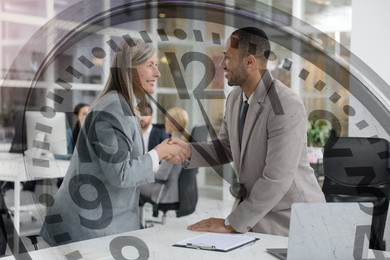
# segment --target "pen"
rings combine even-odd
[[[207,250],[214,250],[217,248],[214,245],[210,246],[200,245],[193,244],[191,243],[187,243],[186,246],[188,248],[200,249]]]

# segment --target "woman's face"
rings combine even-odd
[[[157,66],[158,64],[157,54],[156,53],[153,55],[145,62],[136,66],[139,77],[139,79],[141,83],[143,88],[147,93],[152,94],[155,92],[155,87],[156,79],[161,76]]]

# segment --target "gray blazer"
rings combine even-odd
[[[40,234],[46,242],[52,246],[134,230],[140,229],[138,206],[139,196],[139,186],[154,181],[154,176],[152,168],[152,160],[149,154],[144,154],[143,141],[138,118],[133,115],[129,107],[122,96],[115,91],[111,91],[100,99],[87,115],[83,128],[77,141],[76,148],[72,157],[69,168],[62,184],[55,196],[55,202],[49,209]]]
[[[240,108],[242,101],[242,91],[240,87],[232,90],[227,99],[225,117],[218,136],[222,146],[215,146],[211,143],[198,144],[205,150],[208,155],[204,156],[205,152],[200,153],[194,144],[192,148],[192,155],[189,167],[196,167],[210,165],[205,161],[209,157],[213,158],[216,164],[222,164],[233,161],[235,170],[240,182],[247,190],[247,197],[241,202],[237,199],[232,211],[228,217],[229,221],[236,231],[243,233],[252,230],[256,232],[288,236],[291,207],[294,202],[325,202],[325,198],[310,166],[307,160],[306,148],[307,144],[307,120],[304,106],[298,95],[279,81],[273,79],[267,70],[256,88],[248,110],[242,140],[242,146],[240,147],[238,137],[238,127]],[[226,156],[221,156],[224,152]]]

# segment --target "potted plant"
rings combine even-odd
[[[329,137],[331,128],[329,123],[327,120],[321,119],[317,119],[319,120],[310,120],[308,121],[307,140],[307,145],[310,147],[323,147]]]
[[[330,123],[326,120],[322,119],[315,119],[308,121],[307,140],[308,149],[307,150],[308,160],[311,165],[315,171],[317,177],[321,175],[321,169],[320,164],[322,163],[323,157],[322,148],[325,144],[330,135],[331,129]]]

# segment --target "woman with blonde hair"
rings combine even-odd
[[[166,132],[172,137],[176,137],[181,139],[188,142],[189,136],[187,129],[189,120],[188,113],[183,109],[179,107],[173,107],[167,111],[167,115],[165,119],[165,124]]]
[[[76,147],[63,183],[55,196],[53,204],[49,209],[40,234],[48,244],[52,246],[119,233],[140,229],[138,206],[140,185],[154,182],[154,174],[158,171],[159,161],[172,157],[183,149],[177,146],[169,145],[165,141],[147,153],[144,150],[143,139],[139,123],[140,112],[143,108],[136,105],[147,99],[147,95],[154,94],[156,81],[160,75],[156,50],[152,44],[136,39],[132,43],[122,42],[114,55],[109,77],[103,90],[92,105],[83,125],[76,143]],[[185,158],[184,154],[178,156]]]
[[[179,192],[178,181],[182,168],[182,164],[172,164],[164,160],[161,162],[159,171],[155,175],[156,182],[146,184],[141,187],[141,200],[161,203],[174,203],[179,202]],[[166,132],[175,138],[179,138],[184,141],[188,141],[189,135],[187,130],[189,119],[187,112],[183,109],[175,106],[167,111],[165,121],[165,126]],[[161,194],[160,191],[163,186]]]

